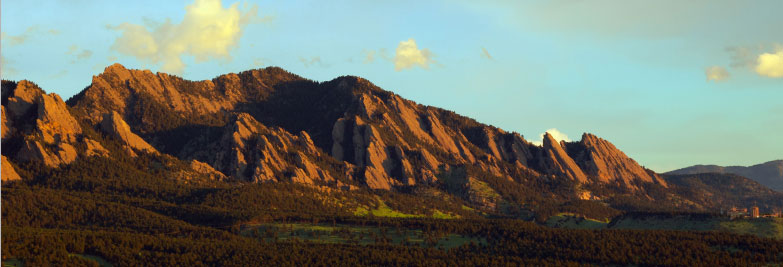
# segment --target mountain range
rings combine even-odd
[[[687,174],[712,173],[728,173],[740,175],[754,180],[768,187],[780,192],[783,192],[783,160],[776,160],[750,166],[729,166],[707,165],[696,165],[667,172],[666,174],[674,174],[678,175]]]
[[[439,196],[463,202],[474,212],[513,216],[541,215],[567,210],[595,217],[606,217],[606,210],[664,210],[711,211],[727,206],[746,206],[756,202],[764,210],[783,208],[783,195],[741,176],[732,176],[729,184],[714,184],[708,176],[661,175],[640,165],[607,140],[586,132],[575,142],[558,141],[546,133],[542,145],[534,145],[518,133],[505,131],[444,109],[419,104],[382,89],[361,77],[345,76],[324,82],[312,81],[276,67],[226,74],[210,80],[191,81],[169,74],[129,69],[115,63],[93,78],[90,85],[66,101],[29,81],[2,81],[2,178],[4,182],[19,180],[33,183],[42,179],[39,169],[67,169],[78,162],[97,157],[120,162],[143,158],[147,164],[135,170],[186,184],[227,184],[240,186],[257,183],[296,183],[324,191],[398,192],[414,197]],[[725,196],[728,187],[736,195]],[[757,171],[744,173],[755,177]]]

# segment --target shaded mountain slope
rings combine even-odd
[[[775,160],[760,164],[749,166],[732,166],[704,165],[696,165],[668,172],[666,173],[679,175],[686,174],[711,173],[731,173],[750,178],[764,185],[780,192],[783,192],[783,160]]]

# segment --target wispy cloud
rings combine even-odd
[[[231,51],[236,47],[246,25],[267,21],[271,18],[258,16],[258,8],[255,4],[245,12],[240,11],[236,2],[227,8],[223,8],[221,0],[195,0],[194,3],[185,7],[186,13],[183,20],[179,24],[172,23],[168,20],[162,23],[145,23],[147,26],[125,23],[109,28],[123,33],[117,38],[111,48],[122,54],[129,55],[152,65],[162,64],[161,70],[167,72],[182,73],[186,67],[182,59],[183,54],[193,56],[198,63],[212,59],[231,60]]]
[[[388,55],[388,51],[384,48],[381,48],[377,50],[365,50],[362,52],[364,59],[363,63],[366,64],[374,63],[376,60],[381,59],[389,61],[393,61],[393,58]]]
[[[25,43],[33,37],[49,35],[58,35],[60,32],[57,30],[52,29],[46,30],[42,30],[39,25],[34,25],[29,27],[22,33],[18,35],[10,35],[4,32],[1,35],[4,45],[13,46],[21,45]]]
[[[322,67],[326,67],[326,66],[323,62],[319,56],[314,56],[309,58],[300,57],[299,60],[305,67],[308,67],[317,65]]]
[[[13,62],[13,61],[4,56],[0,56],[0,74],[4,79],[8,76],[13,76],[18,74],[18,70],[12,66]]]
[[[396,52],[393,61],[395,66],[395,70],[399,71],[412,68],[418,66],[425,69],[429,68],[429,65],[435,62],[433,58],[434,56],[427,48],[419,49],[414,39],[412,38],[406,41],[401,41],[396,49]]]
[[[70,55],[71,54],[72,54],[77,51],[79,47],[78,46],[74,44],[74,45],[69,46],[68,51],[67,49],[66,54]]]
[[[712,66],[705,69],[705,73],[707,81],[717,81],[715,82],[723,81],[729,78],[730,77],[730,73],[723,67],[719,66]]]
[[[82,60],[87,59],[91,57],[93,53],[91,50],[84,50],[76,56],[77,58],[77,60]]]
[[[481,47],[481,51],[482,51],[481,56],[482,58],[491,59],[489,60],[494,60],[494,58],[493,58],[485,47]]]

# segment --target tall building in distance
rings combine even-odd
[[[753,206],[751,209],[751,218],[759,218],[760,216],[760,214],[758,206]]]

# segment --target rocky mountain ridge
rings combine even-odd
[[[147,70],[130,70],[115,63],[93,78],[92,84],[66,102],[55,94],[47,94],[30,81],[3,82],[3,155],[15,163],[38,162],[50,168],[58,168],[85,157],[136,156],[140,153],[172,158],[186,163],[188,169],[179,173],[232,182],[294,182],[325,188],[346,190],[367,189],[408,191],[420,188],[441,188],[449,193],[462,192],[461,197],[477,206],[498,208],[520,189],[534,192],[544,199],[555,197],[566,199],[605,199],[622,193],[651,198],[646,192],[652,188],[665,189],[670,186],[657,174],[644,168],[608,141],[587,133],[578,142],[557,142],[550,134],[545,135],[543,146],[536,146],[517,133],[510,133],[443,109],[421,105],[379,88],[363,78],[346,76],[320,83],[305,79],[279,68],[273,67],[223,75],[211,80],[191,81],[163,73],[153,73]],[[566,190],[549,190],[564,185]]]

